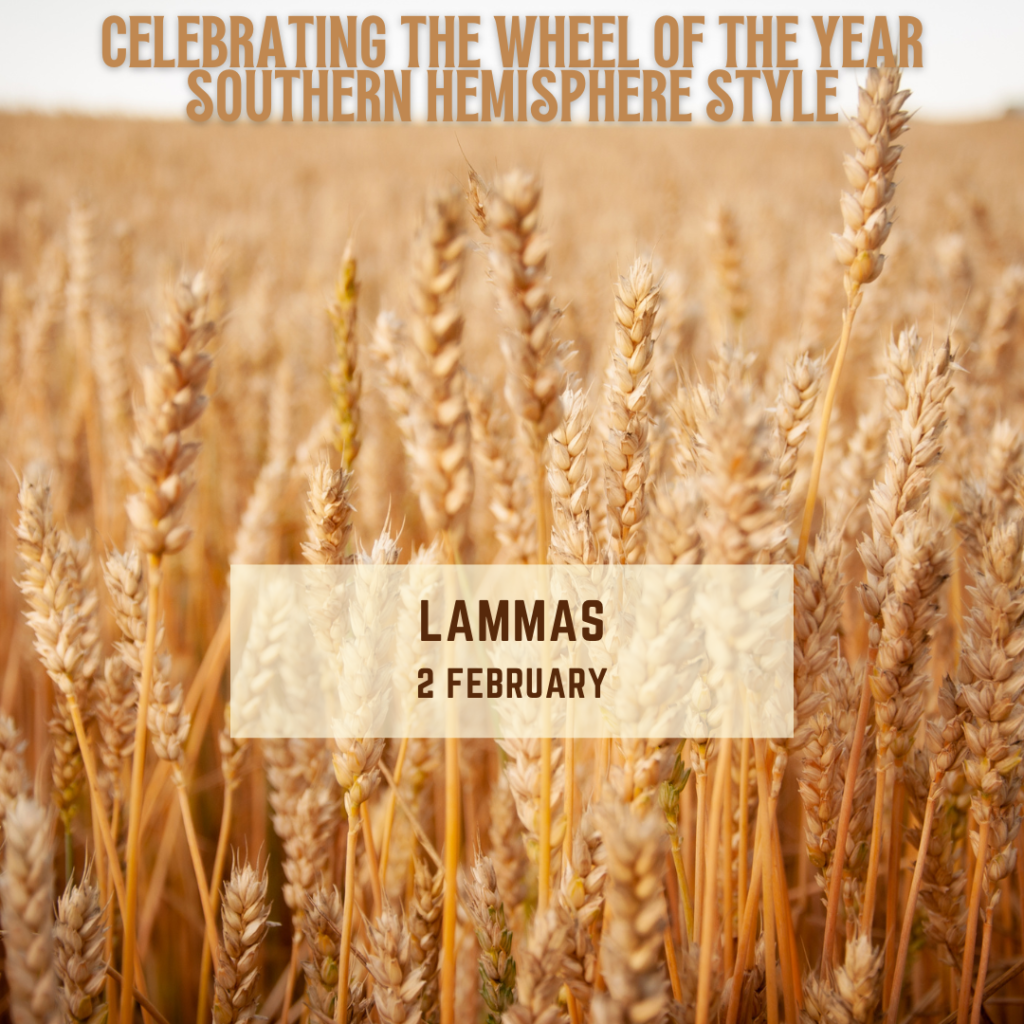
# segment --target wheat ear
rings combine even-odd
[[[608,371],[606,418],[609,430],[605,448],[608,521],[613,553],[622,564],[634,564],[644,561],[645,547],[643,525],[645,514],[645,488],[649,465],[648,431],[649,427],[648,401],[651,384],[650,367],[655,341],[653,334],[660,293],[650,260],[637,258],[627,276],[619,278],[615,299],[615,343]]]
[[[659,1018],[668,1005],[667,979],[661,959],[667,913],[660,873],[664,864],[664,830],[655,813],[647,813],[637,817],[627,805],[600,808],[599,820],[607,856],[608,877],[606,895],[610,915],[607,928],[602,936],[601,962],[610,996],[626,1018],[637,1024],[646,1024]]]
[[[505,909],[498,887],[497,876],[490,858],[479,856],[470,876],[460,879],[460,897],[474,926],[480,951],[479,968],[482,995],[487,1011],[487,1024],[501,1024],[503,1017],[515,1002],[516,964],[512,954],[513,933],[507,923]]]
[[[83,554],[77,542],[54,526],[49,484],[32,470],[22,479],[19,497],[18,547],[26,566],[19,583],[32,608],[28,618],[36,638],[36,648],[57,689],[57,714],[64,757],[55,757],[55,768],[62,763],[66,768],[76,760],[84,768],[89,782],[94,819],[110,862],[119,904],[124,908],[124,890],[117,851],[106,816],[93,750],[86,733],[85,719],[92,702],[93,677],[100,666],[95,594],[85,584]],[[69,841],[67,790],[58,793],[58,805],[65,823],[65,838]],[[66,786],[75,785],[67,775],[63,780]]]
[[[903,147],[893,144],[906,128],[910,115],[902,109],[910,91],[899,89],[901,72],[899,68],[869,69],[864,88],[859,90],[858,113],[851,123],[851,133],[858,153],[845,159],[844,168],[853,192],[844,192],[840,198],[845,230],[842,235],[833,235],[837,258],[846,269],[844,283],[847,299],[840,341],[824,402],[797,552],[797,562],[802,561],[809,540],[831,413],[856,313],[861,300],[861,288],[879,277],[885,259],[880,250],[892,227],[887,207],[895,195],[895,174]]]
[[[0,714],[0,829],[8,810],[20,796],[29,790],[29,779],[24,760],[24,751],[27,743],[21,736],[14,721],[9,716]]]
[[[519,422],[533,463],[534,511],[537,534],[537,559],[547,561],[548,521],[544,466],[548,439],[560,419],[559,393],[562,386],[563,371],[554,331],[561,314],[550,297],[546,261],[550,243],[539,227],[540,181],[532,175],[516,170],[499,178],[483,198],[488,233],[492,241],[491,262],[500,297],[500,308],[504,326],[502,348],[508,370],[505,392],[508,403]]]
[[[76,886],[70,881],[58,903],[54,934],[55,965],[60,984],[60,995],[68,1021],[91,1024],[105,1017],[108,1011],[100,998],[106,979],[104,951],[106,931],[97,887],[88,881]]]
[[[335,290],[335,298],[328,310],[332,326],[336,359],[328,376],[334,406],[336,443],[345,470],[350,472],[360,447],[360,417],[361,373],[358,360],[358,348],[356,331],[360,283],[357,277],[357,266],[352,239],[346,245]]]
[[[368,953],[360,956],[373,983],[373,999],[381,1024],[416,1024],[420,1019],[420,996],[424,983],[424,966],[413,964],[412,944],[407,921],[386,903],[378,922],[368,920],[365,925]]]
[[[418,847],[413,855],[413,892],[408,908],[408,924],[412,945],[412,961],[414,966],[423,969],[423,987],[420,999],[421,1015],[426,1024],[435,1024],[439,1019],[439,979],[444,881],[443,871],[433,869],[426,855]]]

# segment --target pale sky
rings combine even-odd
[[[294,0],[247,0],[233,4],[212,0],[199,4],[174,0],[117,5],[115,0],[33,0],[29,3],[3,0],[0,21],[6,54],[0,64],[0,109],[124,114],[134,116],[183,118],[190,96],[185,69],[107,69],[101,59],[101,24],[107,15],[163,14],[171,32],[178,14],[247,15],[255,22],[257,39],[265,15],[279,16],[290,64],[294,57],[294,30],[286,26],[289,14],[381,15],[386,21],[389,50],[385,67],[402,67],[406,58],[406,31],[399,22],[403,14],[474,14],[482,16],[479,53],[483,67],[500,68],[492,15],[536,13],[540,5],[453,0],[438,5],[391,0],[332,8]],[[643,67],[653,68],[653,25],[661,14],[704,14],[704,44],[696,53],[693,88],[695,120],[703,120],[701,109],[710,95],[704,82],[709,71],[724,64],[724,30],[717,25],[720,14],[794,14],[799,16],[797,55],[801,69],[818,67],[818,48],[811,15],[850,12],[865,16],[865,50],[873,15],[886,14],[895,35],[898,14],[916,15],[923,22],[924,68],[907,71],[903,82],[914,91],[912,105],[925,120],[954,120],[1000,116],[1009,106],[1024,107],[1024,3],[1005,0],[978,0],[970,5],[950,0],[916,0],[905,7],[867,3],[830,6],[801,0],[772,5],[706,0],[702,3],[610,3],[606,0],[570,0],[547,7],[548,14],[630,14],[630,50]],[[842,71],[838,80],[838,110],[851,110],[863,72]],[[754,111],[761,118],[769,101],[758,94]],[[413,80],[414,96],[425,91],[425,80]]]

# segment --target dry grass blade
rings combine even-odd
[[[591,422],[586,396],[580,389],[567,389],[562,398],[563,418],[551,434],[548,473],[548,482],[553,504],[553,528],[550,546],[551,561],[557,564],[596,564],[600,554],[590,521],[590,475],[588,461]]]
[[[24,756],[26,741],[22,739],[15,723],[9,716],[0,715],[0,828],[7,812],[20,796],[29,790],[29,782]]]
[[[361,445],[360,418],[361,372],[359,366],[356,324],[360,286],[357,276],[357,266],[351,238],[346,245],[335,291],[335,298],[328,310],[333,330],[336,359],[329,376],[336,423],[336,445],[341,455],[344,470],[350,471]]]

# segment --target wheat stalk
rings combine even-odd
[[[209,900],[212,913],[216,916],[220,906],[221,886],[231,828],[234,804],[234,795],[240,783],[240,776],[249,745],[247,740],[234,740],[230,734],[230,709],[226,707],[224,711],[224,725],[218,737],[221,762],[221,770],[224,782],[224,793],[221,822],[213,867],[209,883]],[[200,982],[196,1016],[199,1020],[206,1015],[209,992],[211,958],[213,953],[208,937],[204,931],[204,942],[200,962]]]
[[[336,358],[329,375],[329,382],[333,401],[336,424],[336,446],[341,456],[343,468],[350,472],[360,447],[360,417],[361,373],[358,363],[358,348],[356,330],[360,284],[357,278],[357,267],[352,240],[348,240],[342,259],[342,263],[335,289],[335,298],[328,310],[332,326]]]
[[[367,954],[360,956],[373,983],[373,1001],[382,1024],[417,1024],[421,1017],[420,996],[424,982],[425,966],[413,964],[412,943],[407,923],[390,905],[385,905],[377,923],[366,921]]]

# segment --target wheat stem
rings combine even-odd
[[[694,941],[693,933],[694,925],[694,909],[687,881],[685,867],[682,856],[681,845],[678,833],[674,831],[670,836],[670,842],[672,859],[683,904],[686,940],[688,945]]]
[[[1020,949],[1024,953],[1024,830],[1018,836],[1017,842],[1016,869],[1018,888],[1018,893],[1020,901],[1018,920],[1020,931]]]
[[[348,1013],[349,983],[349,969],[351,953],[352,928],[355,898],[355,857],[358,838],[358,817],[356,813],[349,813],[346,851],[342,927],[338,973],[338,983],[335,1021],[339,1024],[346,1024]]]
[[[764,740],[754,740],[755,764],[757,776],[759,829],[762,833],[762,841],[766,846],[767,856],[763,857],[761,866],[764,897],[764,926],[767,1014],[768,1024],[778,1024],[778,997],[775,965],[776,961],[776,940],[774,892],[772,861],[771,828],[768,812],[770,782],[767,769]]]
[[[704,917],[700,927],[700,948],[696,1010],[696,1024],[707,1024],[709,1013],[711,981],[712,955],[717,925],[716,870],[726,775],[731,774],[731,739],[727,737],[723,740],[716,766],[711,805],[709,834],[705,837],[707,865],[706,876],[704,880],[703,909]]]
[[[280,1024],[288,1024],[294,995],[295,983],[299,960],[300,951],[302,948],[303,940],[301,931],[296,928],[293,932],[283,1000]]]
[[[97,772],[92,749],[87,736],[77,698],[73,692],[67,695],[67,701],[90,787],[93,820],[97,823],[107,857],[110,861],[110,870],[119,909],[123,916],[126,903],[124,880],[121,870],[116,846],[107,821],[100,796]]]
[[[761,873],[763,838],[761,831],[756,829],[750,888],[746,898],[732,976],[732,984],[726,1018],[726,1024],[737,1024],[742,986],[742,980],[749,949],[753,942],[762,877]]]
[[[169,1024],[168,1020],[146,996],[143,992],[136,988],[134,992],[134,997],[142,1009],[145,1016],[149,1016],[158,1024]],[[108,964],[105,968],[106,974],[114,981],[123,986],[123,976],[114,968]]]
[[[365,800],[360,806],[360,814],[365,847],[369,864],[369,872],[375,917],[380,917],[383,908],[380,872],[372,832],[372,827],[367,804]]]
[[[600,927],[595,938],[597,949],[594,986],[595,992],[607,992],[607,985],[604,973],[603,957],[604,949],[603,937],[608,934],[608,928],[611,917],[611,911],[609,902],[606,898],[602,910]]]
[[[542,458],[539,458],[535,467],[534,488],[535,515],[537,546],[537,563],[541,565],[547,564],[549,543],[548,528],[547,503],[546,481],[547,469]]]
[[[683,992],[680,978],[671,925],[667,923],[663,936],[667,968],[674,1000],[680,1003],[683,999]]]
[[[538,857],[538,910],[544,912],[550,903],[551,820],[551,800],[552,778],[551,760],[552,754],[552,741],[550,737],[542,737],[541,742],[540,806]]]
[[[571,861],[575,804],[576,768],[575,764],[574,713],[573,703],[569,700],[566,715],[565,735],[563,744],[564,782],[564,804],[565,826],[562,863],[568,865]]]
[[[225,788],[221,821],[213,868],[210,881],[209,897],[212,911],[215,917],[219,909],[220,888],[230,835],[233,810],[233,801],[234,785],[228,784]],[[210,971],[212,952],[209,937],[204,933],[204,941],[202,950],[196,1018],[198,1024],[204,1020],[209,993]]]
[[[983,927],[982,942],[971,1015],[971,1024],[980,1024],[985,994],[985,980],[990,956],[994,918],[993,908],[989,907],[986,912],[985,922]]]
[[[809,541],[832,409],[848,347],[855,315],[860,303],[859,285],[853,283],[844,315],[841,338],[823,404],[822,416],[816,443],[814,457],[803,517],[796,560],[796,564],[802,564]]]
[[[110,865],[110,871],[119,910],[124,921],[124,909],[127,904],[124,877],[121,872],[120,862],[115,843],[99,799],[97,775],[92,749],[88,742],[81,713],[73,692],[67,700],[90,786],[92,797],[93,812],[98,822]],[[145,981],[142,974],[137,952],[132,952],[140,989],[145,993]]]
[[[397,789],[392,788],[389,794],[386,808],[382,838],[379,876],[381,884],[386,884],[386,875],[389,858],[391,837],[397,805]],[[393,773],[395,786],[400,784],[409,742],[409,737],[404,735],[400,744]]]
[[[890,766],[876,768],[876,783],[868,865],[860,924],[861,934],[870,935],[873,925],[883,825],[885,789]]]
[[[938,775],[930,785],[925,810],[914,873],[905,906],[899,945],[894,966],[892,986],[889,996],[885,1024],[897,1024],[904,971],[906,964],[918,895],[921,887],[934,818],[937,791],[942,775]]]
[[[749,736],[743,736],[740,748],[738,808],[739,812],[739,837],[737,883],[737,920],[742,922],[745,915],[745,901],[748,884],[747,871],[747,860],[749,848],[749,773],[751,740]]]
[[[175,780],[182,817],[196,881],[199,891],[205,926],[206,938],[212,948],[216,948],[218,940],[215,918],[209,895],[209,886],[198,845],[198,841],[184,780],[177,771]]]
[[[706,871],[706,827],[707,823],[706,792],[707,781],[706,772],[698,770],[695,777],[697,804],[697,827],[695,847],[694,886],[694,932],[693,941],[699,945],[701,942],[703,922],[704,878]]]
[[[773,894],[780,967],[783,985],[783,1001],[786,1021],[795,1021],[797,1017],[797,994],[801,988],[798,978],[798,968],[795,945],[791,940],[792,925],[789,910],[788,884],[786,879],[776,816],[776,801],[770,801],[769,814],[772,850],[771,865],[774,883]]]
[[[416,811],[398,791],[398,783],[385,764],[381,762],[380,769],[391,790],[395,794],[399,807],[403,810],[417,840],[434,863],[435,867],[439,869],[443,868],[443,861],[431,842],[417,819]]]
[[[876,651],[873,647],[869,653],[868,664],[862,689],[843,793],[827,900],[826,924],[823,939],[821,962],[821,978],[826,982],[832,964],[841,895],[842,879],[847,838],[852,814],[854,794],[860,761],[863,749],[871,704],[870,679],[873,669]]]
[[[957,1024],[967,1024],[970,1006],[971,984],[974,962],[974,955],[977,937],[977,925],[986,861],[991,819],[987,816],[980,824],[978,836],[977,851],[967,918],[957,1015]]]
[[[611,756],[611,737],[603,736],[597,740],[597,752],[595,770],[596,777],[593,795],[593,802],[599,802],[602,798],[604,785],[609,768]]]
[[[97,820],[99,816],[105,817],[105,808],[100,815],[90,814],[92,835],[95,851],[94,855],[95,861],[94,869],[96,878],[99,884],[99,897],[101,905],[105,905],[109,899],[109,888],[106,870],[106,846],[101,836],[99,821]],[[94,806],[95,796],[90,782],[90,807]]]
[[[444,866],[445,879],[442,932],[441,1003],[441,1024],[455,1024],[457,881],[460,829],[459,815],[460,789],[458,750],[458,740],[453,735],[445,738],[445,833]]]
[[[580,1008],[575,997],[567,987],[565,990],[567,1008],[570,1020],[570,1024],[583,1024]]]
[[[114,958],[115,929],[117,912],[114,900],[108,900],[105,908],[106,924],[104,943],[104,961],[108,964],[112,963]],[[107,1007],[109,1024],[119,1024],[119,1005],[115,980],[108,973],[106,987]],[[120,822],[120,796],[115,794],[112,812],[111,835],[117,835]],[[107,894],[114,886],[113,868],[108,854],[105,860],[106,886]],[[120,872],[119,862],[116,869]]]
[[[180,813],[174,813],[174,801],[167,808],[168,822],[162,834],[152,872],[148,879],[148,886],[139,919],[137,948],[140,956],[145,957],[148,952],[155,923],[161,907],[163,888],[179,836],[181,821]]]
[[[136,916],[140,851],[140,833],[147,734],[147,723],[156,647],[161,581],[161,555],[149,554],[147,628],[140,685],[129,799],[125,901],[122,911],[123,933],[122,974],[124,978],[121,996],[120,1017],[123,1022],[130,1021],[132,1013],[136,940]]]
[[[722,816],[723,838],[722,846],[724,854],[723,877],[724,971],[726,976],[731,975],[733,964],[733,888],[732,869],[733,865],[732,842],[733,835],[732,794],[732,766],[731,749],[725,777]]]

